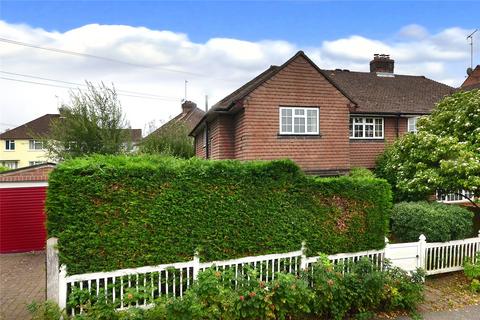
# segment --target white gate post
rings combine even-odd
[[[418,249],[418,258],[417,267],[422,268],[426,270],[426,238],[423,233],[419,236]]]
[[[196,252],[195,250],[193,261],[193,279],[196,280],[199,272],[200,266],[199,254],[198,249]]]
[[[65,309],[66,308],[67,300],[67,284],[66,280],[67,272],[65,265],[62,265],[60,268],[58,285],[59,283],[58,300],[59,298],[58,304],[61,310]]]
[[[301,249],[300,266],[301,270],[305,270],[307,267],[306,247],[306,242],[302,240]]]
[[[46,290],[47,300],[50,300],[56,303],[59,303],[59,262],[58,251],[57,247],[58,239],[56,238],[48,238],[46,246]]]

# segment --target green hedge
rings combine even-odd
[[[396,204],[393,208],[392,213],[392,230],[396,239],[404,242],[417,241],[420,235],[424,234],[428,242],[444,242],[454,240],[467,238],[472,235],[473,227],[473,213],[466,209],[456,205],[450,205],[434,202],[430,203],[421,201],[419,202],[404,202]]]
[[[209,161],[198,159],[181,160],[154,156],[94,156],[67,161],[59,165],[50,175],[47,203],[47,227],[49,235],[59,237],[60,262],[67,265],[69,274],[109,270],[190,260],[195,250],[199,249],[203,261],[219,260],[237,257],[299,250],[302,240],[307,240],[308,254],[350,252],[383,247],[388,224],[391,201],[391,192],[387,181],[371,178],[313,178],[305,176],[293,162],[286,160],[267,162]]]

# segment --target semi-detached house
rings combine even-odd
[[[202,118],[190,133],[195,139],[195,150],[198,157],[213,159],[265,160],[291,158],[306,172],[319,175],[335,175],[345,173],[353,167],[374,168],[376,158],[384,149],[387,144],[406,132],[416,130],[416,121],[419,116],[429,114],[437,102],[453,92],[453,88],[422,76],[399,75],[394,73],[394,61],[388,55],[375,55],[370,64],[370,72],[355,72],[347,70],[322,70],[301,51],[280,66],[272,66],[213,106]]]

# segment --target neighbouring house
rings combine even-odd
[[[291,158],[307,173],[326,176],[342,174],[354,167],[374,168],[376,157],[384,150],[384,146],[408,131],[416,131],[416,118],[430,113],[436,103],[455,89],[422,76],[400,75],[394,73],[394,61],[387,55],[375,55],[370,64],[370,72],[357,72],[346,70],[322,70],[301,51],[280,66],[272,66],[252,80],[221,100],[208,111],[190,133],[195,139],[195,150],[198,157],[214,159],[236,159],[245,160]]]
[[[0,172],[0,204],[1,208],[0,213],[0,253],[18,252],[22,252],[42,250],[45,248],[46,232],[45,225],[45,214],[44,210],[45,204],[46,191],[48,184],[48,176],[55,166],[55,163],[46,163]]]
[[[182,102],[181,107],[181,113],[176,116],[164,124],[148,135],[145,139],[153,135],[154,136],[160,134],[164,128],[166,128],[169,126],[180,124],[180,123],[185,125],[190,132],[204,116],[205,112],[197,107],[196,103],[187,100]]]
[[[55,119],[59,118],[59,114],[46,114],[42,116],[15,128],[4,132],[0,134],[0,139],[1,143],[0,150],[0,165],[12,169],[40,164],[48,161],[48,157],[46,151],[43,146],[43,142],[38,138],[40,137],[49,136],[51,122]]]
[[[58,114],[45,114],[45,115],[10,130],[8,130],[0,134],[0,165],[8,168],[13,169],[35,165],[45,163],[50,160],[41,138],[46,137],[50,134],[50,128],[52,121],[57,119],[61,116]],[[142,129],[124,129],[129,130],[131,140],[134,147],[142,138]]]
[[[475,89],[480,89],[480,65],[477,65],[473,70],[470,68],[467,69],[467,77],[460,87],[461,90],[467,91]]]

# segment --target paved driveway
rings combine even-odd
[[[39,252],[37,253],[5,254],[0,255],[0,320],[31,319],[25,306],[33,301],[41,302],[45,300],[45,252]]]

